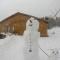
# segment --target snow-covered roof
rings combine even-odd
[[[16,13],[8,17],[1,21],[2,22],[3,22],[17,15],[22,15],[26,16],[33,17],[38,20],[39,20],[39,18],[34,16],[22,13],[18,12],[16,12]]]

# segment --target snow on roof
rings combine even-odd
[[[1,22],[5,22],[4,21],[9,19],[17,15],[22,15],[26,16],[33,17],[38,20],[41,20],[39,18],[34,16],[22,13],[18,12],[16,12],[16,13],[2,20]]]

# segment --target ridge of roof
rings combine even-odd
[[[40,18],[30,15],[23,13],[17,12],[8,17],[2,20],[1,22],[5,22],[4,21],[9,19],[17,15],[21,15],[19,14],[31,17],[33,17],[38,20],[40,20]]]

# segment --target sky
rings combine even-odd
[[[0,0],[0,21],[1,21],[11,15],[17,12],[19,12],[31,15],[38,17],[49,16],[54,16],[54,15],[60,8],[60,0]],[[59,14],[56,16],[60,16],[60,12]]]

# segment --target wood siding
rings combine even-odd
[[[26,23],[27,21],[31,16],[26,15],[18,13],[13,16],[9,17],[1,22],[0,25],[0,32],[6,32],[4,33],[9,32],[11,33],[23,35],[24,31],[26,28]],[[39,27],[40,36],[43,37],[47,37],[48,35],[47,30],[47,26],[48,26],[46,22],[45,23],[44,19],[40,19],[40,20],[39,24],[40,22]]]
[[[18,15],[14,16],[14,17],[7,20],[3,22],[2,23],[2,27],[0,28],[4,31],[2,32],[7,32],[9,27],[10,30],[8,31],[12,33],[21,34],[22,35],[26,27],[26,23],[27,21],[30,17],[21,15]],[[3,28],[4,28],[4,29],[3,30]]]
[[[46,19],[45,21],[43,17],[40,21],[39,29],[40,33],[40,36],[43,37],[48,37],[48,31],[47,33],[48,27],[48,22],[47,24]]]

